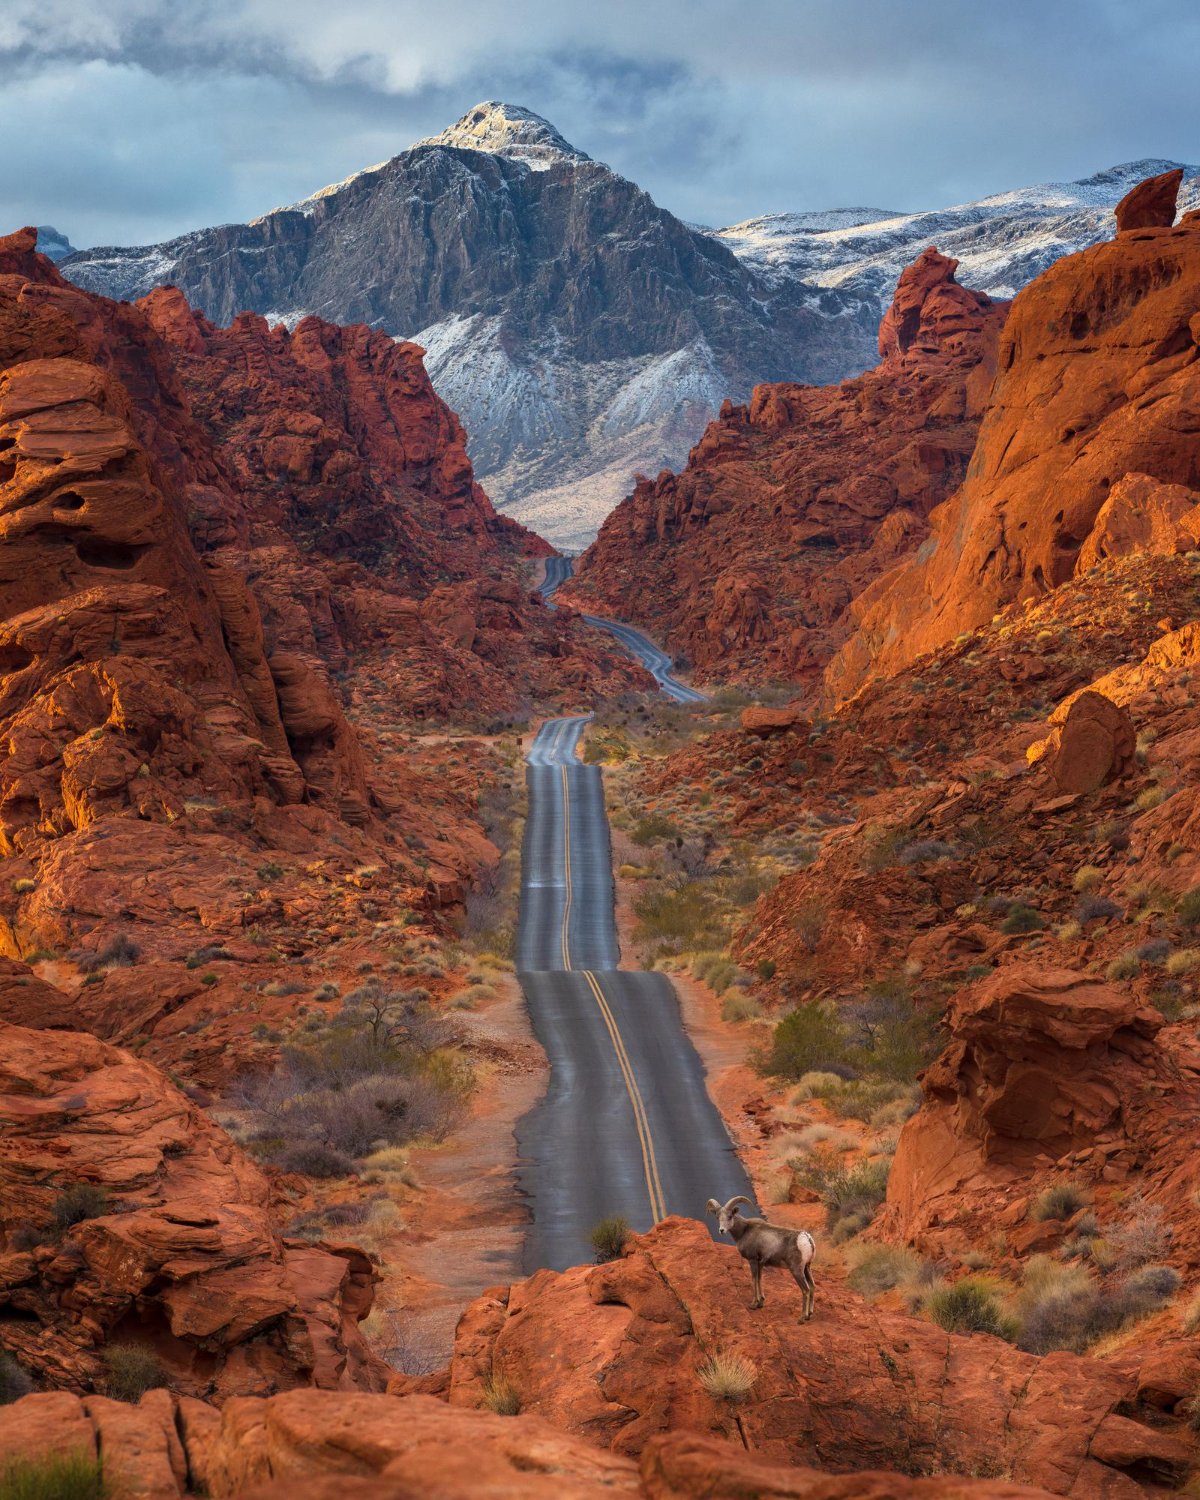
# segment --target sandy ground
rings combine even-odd
[[[444,1143],[413,1149],[409,1159],[422,1187],[410,1225],[389,1242],[386,1255],[390,1268],[380,1301],[403,1310],[404,1337],[411,1354],[431,1367],[448,1362],[456,1324],[463,1308],[486,1288],[519,1280],[522,1248],[528,1216],[517,1189],[515,1123],[545,1091],[548,1074],[544,1053],[534,1040],[516,978],[510,975],[499,980],[497,997],[465,1015],[480,1079],[468,1123]]]

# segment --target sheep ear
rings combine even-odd
[[[716,1215],[720,1209],[720,1204],[714,1199],[710,1198],[707,1202],[706,1209],[706,1213]]]

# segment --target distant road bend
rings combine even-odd
[[[516,965],[536,1034],[550,1061],[548,1094],[517,1126],[522,1185],[533,1211],[525,1251],[525,1269],[561,1268],[591,1259],[590,1230],[600,1219],[619,1213],[640,1231],[673,1212],[701,1218],[707,1197],[753,1196],[750,1183],[706,1090],[703,1068],[682,1023],[677,994],[664,974],[619,971],[611,855],[601,771],[578,760],[578,748],[588,715],[551,720],[542,726],[527,757],[529,808],[524,844]],[[665,690],[682,702],[703,697],[670,676],[671,661],[640,633],[606,621],[596,621],[647,663]],[[552,558],[543,590],[548,596],[569,573],[569,560]]]
[[[672,676],[673,660],[640,631],[627,624],[585,614],[581,617],[589,624],[610,634],[646,667],[666,695],[679,703],[696,703],[706,701],[706,695]],[[538,589],[549,603],[553,594],[572,574],[572,560],[559,554],[546,559],[546,573]]]

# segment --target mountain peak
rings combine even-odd
[[[420,141],[416,145],[436,145],[490,152],[526,161],[532,168],[544,168],[563,158],[584,161],[590,158],[567,142],[546,119],[523,107],[496,101],[485,101],[478,104],[440,134]]]

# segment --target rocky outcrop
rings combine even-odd
[[[381,1387],[387,1373],[357,1335],[357,1321],[370,1311],[375,1273],[362,1252],[282,1242],[271,1218],[267,1180],[239,1149],[153,1067],[88,1035],[0,1024],[0,1197],[4,1205],[3,1247],[0,1251],[0,1341],[28,1372],[56,1387],[79,1391],[103,1384],[105,1345],[126,1342],[150,1346],[177,1391],[197,1396],[286,1389],[299,1384]]]
[[[924,1105],[902,1130],[890,1177],[883,1231],[935,1253],[985,1238],[985,1225],[1019,1226],[1029,1206],[1031,1186],[1059,1172],[1083,1183],[1137,1182],[1146,1200],[1166,1205],[1175,1228],[1172,1255],[1191,1266],[1198,1252],[1195,1210],[1182,1190],[1188,1146],[1170,1124],[1191,1109],[1197,1092],[1192,1059],[1181,1072],[1173,1055],[1155,1043],[1163,1018],[1134,993],[1076,971],[1014,962],[956,996],[948,1012],[949,1046],[923,1076]]]
[[[1200,549],[1200,492],[1177,484],[1165,484],[1141,473],[1127,473],[1115,484],[1098,512],[1095,524],[1081,548],[1076,571],[1084,572],[1111,559],[1141,554],[1172,555]]]
[[[1175,223],[1177,199],[1184,173],[1182,168],[1175,168],[1146,179],[1133,187],[1117,204],[1114,213],[1118,234],[1150,228],[1169,228]]]
[[[878,1469],[946,1473],[1002,1472],[1023,1483],[1078,1497],[1134,1496],[1138,1486],[1115,1463],[1096,1457],[1110,1415],[1119,1408],[1172,1473],[1181,1473],[1189,1450],[1178,1434],[1138,1421],[1135,1382],[1097,1361],[1059,1354],[1040,1361],[993,1338],[950,1336],[927,1321],[879,1310],[828,1281],[819,1284],[816,1316],[802,1323],[798,1291],[783,1273],[767,1272],[767,1316],[752,1311],[745,1265],[731,1248],[716,1245],[699,1222],[668,1218],[613,1264],[538,1275],[507,1293],[487,1294],[463,1316],[451,1371],[451,1405],[478,1406],[486,1379],[501,1375],[520,1395],[523,1410],[620,1453],[643,1454],[667,1432],[694,1431],[745,1443],[757,1460],[817,1466],[833,1473]],[[713,1351],[735,1352],[755,1367],[753,1389],[734,1410],[708,1396],[697,1374]]]
[[[743,710],[738,721],[743,734],[759,738],[768,738],[785,733],[807,735],[811,726],[796,704],[777,707],[753,705]]]
[[[610,516],[562,596],[649,627],[703,676],[804,679],[817,677],[848,631],[850,602],[882,572],[926,537],[928,513],[960,483],[977,432],[1006,306],[956,284],[955,262],[930,248],[903,274],[879,334],[880,365],[860,378],[833,387],[758,386],[748,407],[727,405],[691,453],[685,470],[644,481]]]
[[[1028,762],[1045,767],[1060,792],[1082,794],[1093,792],[1110,780],[1128,774],[1134,767],[1137,741],[1135,729],[1128,713],[1101,693],[1086,688],[1060,705],[1050,717],[1051,732],[1045,739],[1034,743],[1026,752]]]
[[[981,626],[1007,604],[1036,598],[1073,576],[1107,499],[1126,474],[1194,490],[1200,487],[1200,457],[1190,435],[1200,401],[1196,308],[1200,303],[1200,215],[1189,214],[1171,228],[1177,173],[1146,186],[1144,210],[1137,195],[1116,240],[1059,261],[1017,296],[1001,340],[998,374],[964,486],[933,516],[930,542],[863,593],[854,604],[858,632],[831,666],[827,680],[834,697],[850,696],[870,674],[886,673],[964,632]],[[1149,227],[1131,227],[1144,212]]]
[[[561,1432],[536,1416],[504,1417],[450,1407],[427,1396],[387,1397],[295,1392],[268,1400],[231,1400],[220,1415],[201,1403],[152,1392],[134,1408],[94,1397],[83,1400],[63,1394],[26,1397],[12,1408],[0,1441],[0,1460],[71,1450],[104,1456],[105,1475],[130,1495],[150,1494],[165,1500],[196,1492],[221,1500],[242,1494],[264,1500],[382,1500],[515,1500],[516,1496],[563,1500],[597,1500],[624,1495],[652,1500],[738,1500],[752,1493],[759,1500],[1038,1500],[1049,1492],[998,1480],[975,1480],[946,1476],[915,1480],[892,1472],[838,1476],[764,1462],[739,1446],[699,1433],[672,1434],[649,1442],[638,1463]]]

